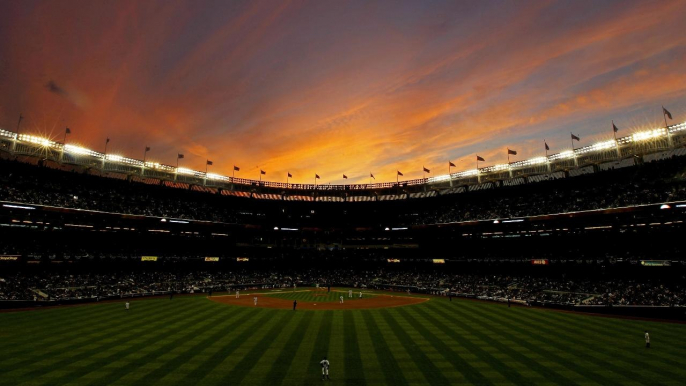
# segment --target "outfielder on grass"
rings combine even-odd
[[[322,368],[322,380],[326,379],[330,379],[329,376],[329,370],[330,362],[328,361],[326,355],[321,362],[320,360],[320,364]]]

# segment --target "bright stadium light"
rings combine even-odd
[[[430,177],[428,178],[428,182],[438,182],[450,180],[451,176],[449,175],[439,175],[441,176]]]
[[[664,204],[660,206],[660,209],[671,209],[671,206],[667,204]]]
[[[100,153],[98,153],[89,149],[69,144],[68,144],[64,146],[65,153],[66,152],[72,154],[83,155],[100,156]]]
[[[530,164],[533,165],[546,163],[547,162],[547,158],[545,157],[537,157],[526,161]]]
[[[570,150],[569,150],[559,153],[559,157],[563,159],[568,158],[573,158],[575,155],[574,151]]]
[[[50,147],[55,145],[55,142],[49,140],[45,138],[26,134],[21,134],[18,139],[28,142],[40,145],[46,147]]]
[[[639,132],[632,135],[632,138],[634,142],[636,142],[648,140],[656,138],[662,136],[666,134],[666,129],[662,128],[658,129],[656,129]]]
[[[178,174],[186,174],[191,175],[195,174],[195,171],[190,169],[184,168],[178,168],[177,171]]]
[[[19,209],[32,210],[36,209],[36,208],[28,206],[18,205],[7,204],[3,204],[3,207],[11,208],[15,209]]]
[[[112,161],[116,162],[120,162],[125,158],[119,155],[109,154],[107,156],[106,154],[106,159]]]

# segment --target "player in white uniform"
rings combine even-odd
[[[342,304],[344,303],[344,298],[341,294],[339,303]]]
[[[258,298],[256,295],[254,298],[254,304],[256,307],[257,304]]]
[[[329,369],[330,363],[325,356],[321,362],[320,360],[320,364],[322,367],[322,380],[329,379]]]
[[[353,293],[352,289],[350,289],[348,294],[349,296],[349,298],[352,298],[353,297]]]
[[[236,290],[236,297],[237,299],[240,298],[240,291],[238,290]]]
[[[646,329],[645,334],[645,336],[646,348],[650,348],[650,337],[648,332]]]
[[[129,302],[127,301],[125,304],[125,309],[128,310],[129,310],[130,306]],[[647,335],[647,332],[646,333]]]
[[[359,298],[362,298],[362,291],[360,291],[359,294]]]

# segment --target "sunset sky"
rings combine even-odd
[[[611,120],[620,128],[619,135],[663,125],[661,104],[673,113],[675,123],[686,120],[686,1],[319,1],[20,1],[0,0],[0,127],[15,131],[20,112],[25,117],[21,131],[50,136],[60,142],[67,126],[73,131],[67,140],[102,152],[106,137],[112,138],[107,152],[141,159],[146,145],[152,148],[147,158],[175,166],[177,153],[186,154],[181,166],[204,171],[206,158],[215,162],[210,171],[230,175],[233,164],[242,168],[235,176],[257,179],[262,168],[268,181],[285,181],[287,170],[294,174],[293,183],[312,183],[316,171],[322,178],[319,183],[344,183],[343,172],[350,177],[347,182],[367,182],[370,170],[378,182],[395,180],[396,169],[404,172],[405,179],[422,177],[422,165],[432,170],[432,175],[446,174],[449,158],[462,170],[474,168],[475,153],[487,159],[484,166],[507,161],[506,147],[519,151],[514,161],[544,154],[544,138],[554,152],[570,149],[570,131],[581,137],[580,146],[612,137]]]

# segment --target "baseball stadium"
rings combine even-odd
[[[683,385],[686,378],[686,173],[686,40],[680,37],[686,4],[678,1],[530,2],[327,2],[295,1],[175,2],[34,0],[4,3],[0,15],[0,386],[97,385],[622,385]]]

